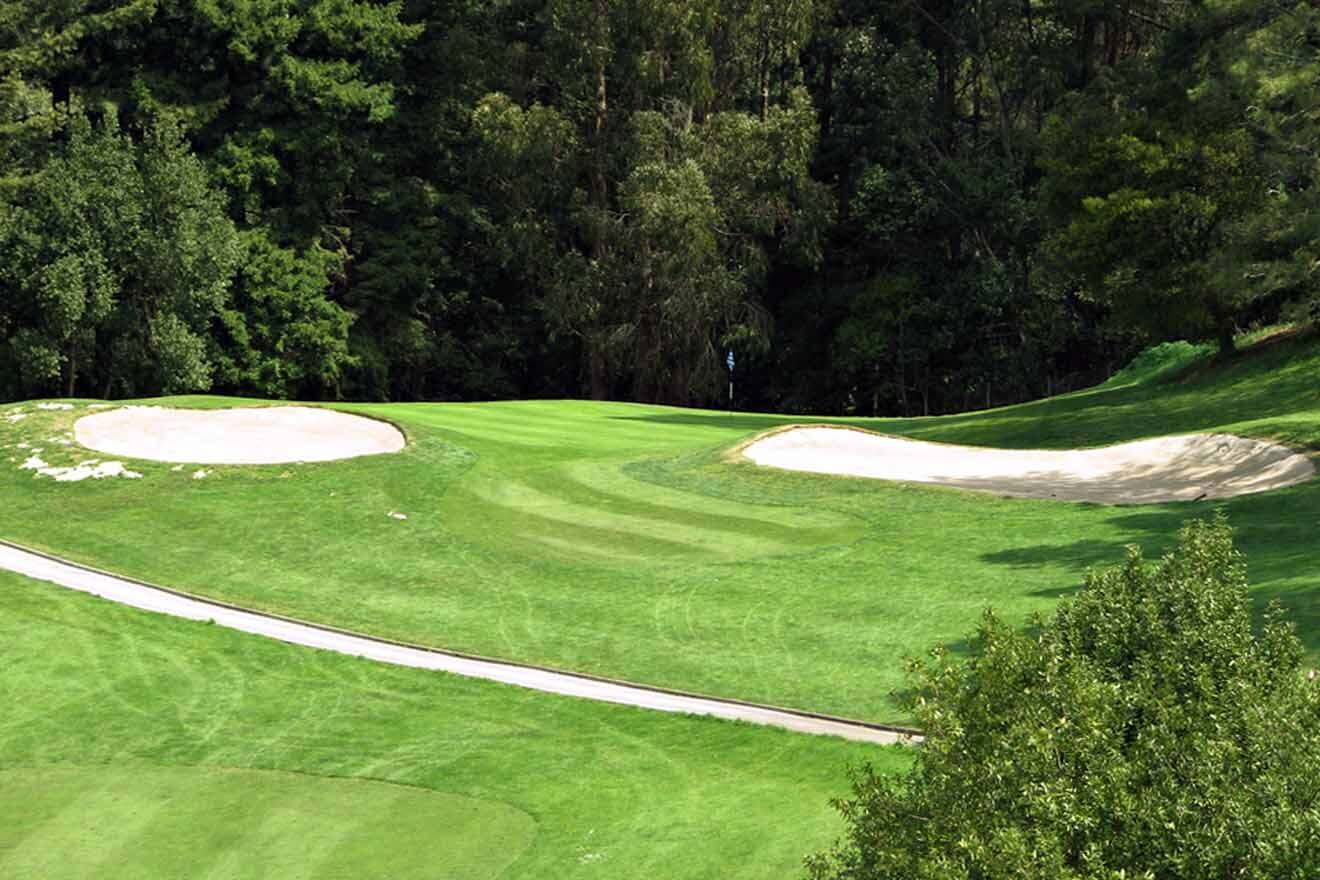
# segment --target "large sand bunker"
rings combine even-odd
[[[293,406],[255,407],[218,410],[202,410],[133,406],[88,415],[75,422],[75,440],[84,447],[115,456],[170,462],[205,464],[266,464],[325,461],[401,451],[407,441],[398,429],[384,422],[325,409]]]
[[[1309,458],[1280,445],[1223,434],[1197,434],[1165,437],[1085,450],[1018,450],[962,446],[913,440],[836,427],[809,426],[790,428],[758,438],[741,451],[747,458],[761,465],[798,471],[937,484],[1014,496],[1116,504],[1156,503],[1230,497],[1294,485],[1313,476],[1315,469]]]

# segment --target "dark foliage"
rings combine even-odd
[[[1284,315],[1316,316],[1315,192],[1317,13],[1309,4],[986,0],[791,0],[770,4],[733,0],[246,0],[11,0],[0,16],[0,394],[139,394],[201,388],[276,396],[435,399],[584,395],[699,404],[721,399],[725,349],[737,350],[739,406],[792,411],[917,414],[973,409],[1066,390],[1101,379],[1140,346],[1179,336],[1231,341],[1235,327]],[[166,278],[161,248],[174,249],[180,272]],[[147,165],[163,149],[173,170]]]

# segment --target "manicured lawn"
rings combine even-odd
[[[415,877],[494,878],[517,859],[535,839],[536,823],[529,815],[505,804],[400,785],[272,771],[203,767],[166,767],[132,763],[107,767],[45,767],[0,771],[0,841],[0,870],[13,877],[81,877],[115,878],[223,876],[236,878]]]
[[[899,659],[934,644],[958,645],[987,604],[1018,620],[1075,590],[1086,565],[1112,563],[1132,541],[1154,551],[1169,545],[1181,520],[1214,510],[1204,503],[1110,508],[771,471],[728,460],[729,447],[788,418],[577,402],[346,407],[397,421],[412,441],[404,454],[317,465],[215,468],[205,480],[166,464],[131,462],[143,479],[59,484],[19,468],[35,447],[53,465],[97,457],[61,442],[88,402],[71,409],[0,408],[0,536],[199,593],[360,629],[477,652],[722,694],[882,719],[901,716],[889,692],[902,685]],[[825,845],[841,827],[827,800],[846,793],[846,768],[867,760],[897,773],[911,752],[571,700],[331,655],[138,612],[0,572],[0,693],[9,709],[0,720],[0,876],[83,877],[792,877],[803,855]],[[1320,345],[1293,339],[1219,365],[1197,360],[1178,373],[1001,410],[949,418],[853,422],[928,439],[1018,447],[1069,447],[1195,430],[1225,430],[1320,450]],[[1257,597],[1288,603],[1310,650],[1320,654],[1320,587],[1313,530],[1320,517],[1320,480],[1291,489],[1224,502],[1248,558]],[[234,400],[185,397],[175,405],[227,406]]]
[[[902,685],[900,659],[937,643],[957,646],[986,605],[1017,621],[1075,590],[1087,565],[1116,562],[1129,542],[1155,552],[1169,545],[1180,522],[1215,508],[1197,503],[1122,508],[1001,498],[946,489],[777,472],[725,461],[724,450],[763,429],[801,419],[583,402],[369,405],[345,407],[397,421],[413,441],[404,454],[317,465],[218,468],[205,480],[160,464],[131,463],[145,478],[62,485],[18,469],[29,442],[55,465],[91,456],[52,443],[84,411],[35,411],[13,424],[0,415],[0,452],[14,459],[0,471],[0,535],[122,572],[232,601],[368,631],[467,651],[723,695],[882,720],[902,718],[890,692]],[[937,419],[855,420],[854,424],[928,439],[1016,447],[1079,447],[1180,431],[1226,430],[1320,449],[1320,346],[1306,339],[1271,344],[1222,366],[1200,361],[1174,378],[1098,389],[1008,409]],[[1289,604],[1310,650],[1320,650],[1320,588],[1313,531],[1320,518],[1320,480],[1296,488],[1223,503],[1247,553],[1257,596]],[[175,405],[225,406],[234,401],[186,397]]]
[[[491,878],[599,877],[704,878],[794,876],[803,855],[833,839],[841,827],[827,800],[847,791],[845,767],[867,760],[896,771],[911,753],[704,719],[680,717],[556,697],[437,674],[393,668],[144,613],[0,572],[0,790],[0,877],[70,880],[77,878]]]

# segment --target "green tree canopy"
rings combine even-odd
[[[1225,351],[1232,348],[1236,327],[1252,316],[1252,308],[1288,282],[1267,283],[1266,273],[1247,269],[1254,261],[1279,263],[1289,249],[1289,215],[1296,216],[1309,200],[1298,191],[1311,189],[1310,169],[1302,169],[1295,160],[1302,143],[1282,131],[1296,126],[1282,120],[1292,112],[1308,113],[1295,90],[1286,99],[1280,92],[1307,67],[1291,63],[1288,75],[1279,77],[1278,48],[1268,42],[1275,19],[1297,27],[1299,18],[1279,5],[1233,2],[1199,5],[1168,30],[1153,57],[1125,65],[1097,79],[1065,103],[1046,128],[1044,209],[1055,230],[1043,253],[1057,275],[1074,283],[1082,295],[1105,302],[1120,325],[1144,332],[1148,341],[1214,337]]]
[[[1125,566],[1089,574],[1082,594],[1024,632],[987,614],[965,664],[938,650],[929,662],[914,662],[911,707],[928,737],[911,772],[902,780],[860,771],[851,798],[839,803],[849,831],[837,848],[808,860],[814,880],[1091,880],[1201,878],[1310,879],[1320,861],[1320,686],[1303,668],[1304,649],[1275,606],[1256,631],[1243,566],[1224,520],[1188,523],[1176,551],[1152,566],[1133,549]]]
[[[1320,10],[1291,0],[776,0],[10,0],[0,4],[0,221],[14,234],[36,209],[26,195],[67,147],[66,125],[83,108],[110,106],[134,141],[168,118],[224,197],[243,250],[217,321],[161,324],[150,337],[176,353],[164,373],[209,373],[215,390],[276,396],[435,399],[584,395],[709,404],[721,397],[719,350],[738,347],[742,401],[754,408],[875,415],[937,413],[1015,402],[1095,383],[1147,344],[1192,335],[1231,340],[1237,327],[1320,316],[1320,131],[1315,82],[1320,63]],[[33,267],[5,270],[0,335],[13,357],[6,392],[72,387],[117,394],[161,384],[144,361],[133,378],[102,375],[120,320],[97,331],[94,357],[76,323],[96,323],[106,279],[132,273],[93,247],[65,261],[38,255],[47,302],[62,304],[38,322]],[[125,337],[120,348],[131,359],[147,349]]]
[[[113,112],[96,125],[80,112],[71,117],[66,145],[0,209],[0,288],[6,289],[4,351],[24,394],[74,393],[83,374],[95,377],[97,395],[208,390],[211,386],[210,323],[226,304],[239,253],[237,237],[221,195],[210,187],[207,174],[175,126],[165,121],[152,127],[138,143],[121,130]]]

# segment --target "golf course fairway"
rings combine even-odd
[[[1111,507],[762,468],[738,458],[737,448],[765,431],[805,419],[583,402],[337,406],[398,424],[408,439],[401,452],[313,464],[199,466],[107,457],[76,446],[73,425],[106,404],[75,401],[0,407],[0,537],[110,570],[227,601],[390,637],[614,677],[881,721],[900,720],[901,659],[939,644],[958,652],[984,606],[1021,621],[1077,589],[1086,566],[1118,562],[1127,543],[1161,551],[1185,519],[1226,511],[1248,561],[1255,599],[1283,601],[1312,655],[1320,653],[1320,588],[1312,528],[1320,514],[1320,481],[1218,501]],[[842,828],[828,801],[847,792],[847,768],[867,762],[890,774],[910,766],[912,751],[573,699],[301,648],[203,623],[154,615],[0,571],[0,690],[11,709],[0,722],[0,876],[61,876],[368,877],[381,864],[404,876],[520,878],[614,876],[674,878],[791,876]],[[909,420],[819,420],[927,440],[1009,448],[1083,448],[1175,433],[1211,432],[1266,439],[1301,451],[1320,449],[1320,345],[1301,337],[1264,346],[1222,363],[1203,359],[1038,403],[953,417]],[[223,398],[172,398],[169,406],[221,409],[257,403]]]
[[[537,401],[483,404],[346,405],[339,408],[391,420],[409,437],[403,452],[315,464],[193,467],[124,459],[140,477],[60,483],[22,467],[33,454],[54,465],[80,463],[91,454],[70,444],[73,423],[90,410],[84,401],[67,410],[18,405],[0,410],[0,449],[12,466],[0,469],[0,536],[120,573],[246,606],[447,649],[668,687],[882,722],[905,720],[890,693],[901,684],[901,659],[937,644],[956,646],[986,605],[1020,621],[1075,589],[1086,566],[1115,560],[1133,542],[1154,553],[1168,546],[1183,519],[1225,510],[1250,561],[1257,596],[1290,605],[1310,650],[1320,647],[1314,567],[1298,564],[1311,547],[1309,524],[1320,518],[1320,481],[1220,501],[1120,507],[1013,498],[935,487],[779,471],[732,459],[729,450],[762,431],[803,418],[705,412],[613,403]],[[1309,339],[1276,342],[1224,364],[1204,363],[1177,378],[1110,386],[1017,407],[945,418],[834,421],[922,439],[1005,447],[1082,448],[1171,433],[1214,432],[1273,440],[1303,451],[1320,446],[1320,349]],[[229,408],[244,402],[225,398],[181,398],[171,407]]]
[[[807,851],[827,844],[842,827],[827,801],[847,792],[846,768],[867,761],[890,771],[908,766],[910,751],[552,696],[491,683],[383,665],[148,613],[0,572],[0,690],[9,708],[0,719],[0,878],[66,880],[86,878],[407,878],[419,880],[582,878],[599,877],[704,878],[793,876]]]

